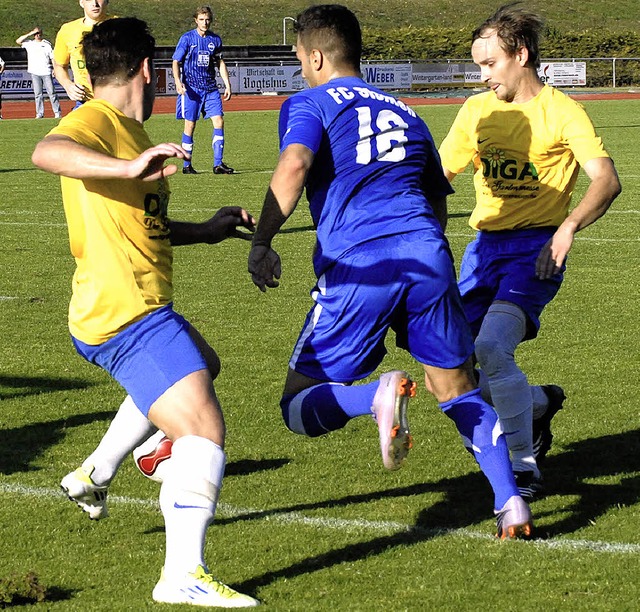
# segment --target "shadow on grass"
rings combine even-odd
[[[0,399],[9,399],[25,397],[42,393],[62,391],[66,390],[85,389],[95,385],[95,383],[80,379],[66,379],[42,377],[21,377],[0,375]]]
[[[284,459],[265,459],[263,460],[246,460],[234,461],[227,464],[225,470],[225,477],[232,476],[243,476],[254,473],[264,471],[269,471],[278,469],[290,463],[290,460]]]
[[[96,421],[109,421],[114,417],[115,411],[102,411],[78,415],[58,420],[35,423],[16,428],[0,430],[0,473],[7,475],[19,472],[35,471],[40,468],[33,467],[31,463],[41,456],[46,449],[58,443],[64,438],[66,429],[92,423]]]
[[[465,529],[484,521],[491,516],[491,491],[482,473],[474,472],[465,476],[364,494],[252,513],[232,518],[216,520],[217,524],[258,519],[302,511],[345,506],[389,498],[397,498],[435,492],[445,493],[445,499],[421,511],[414,525],[409,529],[363,542],[344,546],[261,575],[234,586],[244,592],[254,593],[260,588],[280,579],[287,579],[324,569],[349,561],[355,561],[384,553],[391,548],[411,546],[447,534],[453,529]],[[563,504],[562,511],[563,517],[540,533],[536,537],[548,537],[571,533],[588,525],[612,508],[635,504],[640,500],[640,478],[636,475],[640,470],[640,429],[632,431],[576,442],[564,452],[548,458],[545,467],[546,485],[551,494],[578,496],[578,500],[568,509]],[[610,476],[619,481],[615,484],[591,484],[584,481]]]

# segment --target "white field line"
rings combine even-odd
[[[258,520],[272,521],[284,524],[304,525],[320,529],[332,529],[341,531],[377,534],[414,533],[419,536],[430,537],[452,536],[462,538],[495,541],[493,533],[475,531],[468,529],[445,529],[417,527],[399,522],[385,521],[372,521],[361,519],[344,519],[324,517],[311,517],[298,512],[282,512],[243,508],[220,502],[217,507],[217,515],[222,518],[254,517]],[[588,551],[605,554],[627,554],[636,555],[640,554],[640,544],[623,543],[558,538],[516,543],[543,549],[570,551]],[[60,490],[4,483],[0,483],[0,494],[9,495],[18,495],[26,497],[67,499]],[[159,511],[159,503],[155,500],[118,496],[109,496],[110,503],[141,507]]]

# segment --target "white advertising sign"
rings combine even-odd
[[[361,70],[364,82],[382,89],[410,89],[412,82],[412,66],[409,64],[363,64]]]
[[[417,63],[412,65],[413,69],[413,83],[417,85],[464,85],[465,81],[465,64],[439,63]]]
[[[12,69],[6,69],[0,77],[0,92],[5,99],[9,99],[13,97],[23,99],[33,97],[33,92],[31,75],[26,70]],[[54,84],[56,92],[66,98],[66,93],[60,84],[54,78]]]
[[[553,86],[586,86],[586,62],[543,62],[539,68],[538,73],[543,82]]]

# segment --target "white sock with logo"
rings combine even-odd
[[[164,517],[166,534],[166,548],[164,574],[167,579],[180,579],[188,573],[194,571],[198,565],[206,566],[204,559],[204,546],[207,527],[212,523],[224,472],[226,456],[222,448],[210,440],[199,436],[190,435],[182,437],[173,442],[170,469],[164,479],[160,493],[160,506]]]

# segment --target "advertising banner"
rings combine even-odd
[[[4,99],[8,100],[12,98],[27,99],[33,96],[33,92],[31,75],[25,70],[17,69],[6,69],[0,77],[0,92]],[[66,93],[62,86],[54,78],[54,84],[56,92],[66,98]]]
[[[586,86],[586,62],[543,62],[539,68],[538,73],[543,82],[553,86]]]

